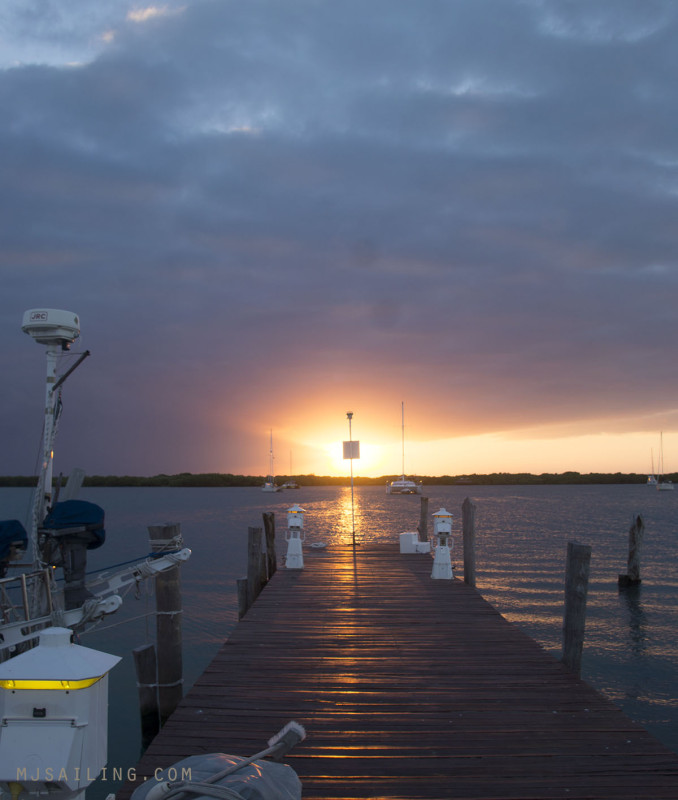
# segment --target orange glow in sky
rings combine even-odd
[[[561,473],[565,471],[615,473],[649,473],[654,460],[654,471],[659,472],[659,437],[645,432],[625,434],[588,434],[579,436],[539,438],[534,431],[518,431],[504,434],[486,434],[426,440],[405,440],[405,473],[420,475],[450,475],[499,473]],[[284,448],[292,450],[292,470],[294,474],[345,476],[350,473],[350,463],[343,459],[342,440],[336,439],[324,443],[311,439],[287,441],[280,445],[281,456],[276,458],[276,471],[280,474],[288,474],[290,460],[283,455]],[[401,473],[402,465],[402,445],[400,440],[379,435],[372,438],[369,431],[362,431],[359,437],[361,457],[353,462],[354,476],[376,477]],[[665,473],[678,469],[678,438],[664,434]]]

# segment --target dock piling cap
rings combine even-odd
[[[71,643],[72,630],[60,627],[49,627],[39,633],[39,645],[0,664],[0,687],[7,689],[69,689],[86,688],[100,679],[112,669],[122,658]]]

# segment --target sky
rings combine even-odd
[[[419,474],[444,475],[503,472],[647,472],[658,467],[661,431],[666,473],[678,469],[678,380],[674,357],[678,294],[678,2],[658,0],[170,0],[155,6],[121,0],[4,0],[0,8],[0,361],[3,377],[0,475],[36,474],[44,412],[44,353],[20,328],[24,310],[44,308],[71,310],[81,319],[81,336],[70,352],[92,354],[65,382],[54,471],[141,475],[187,472],[268,473],[271,435],[276,474],[348,475],[340,444],[350,436],[362,444],[355,475]]]

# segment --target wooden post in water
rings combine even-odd
[[[275,516],[273,512],[265,512],[263,515],[266,549],[267,573],[267,578],[270,579],[277,570],[277,561],[275,545]]]
[[[156,613],[158,701],[160,724],[162,726],[181,700],[183,693],[182,630],[182,603],[179,565],[156,574]],[[148,527],[153,552],[178,549],[182,543],[180,525],[168,523]]]
[[[421,495],[420,515],[420,519],[418,527],[418,540],[422,542],[428,541],[428,506],[429,498]]]
[[[262,548],[262,529],[258,527],[248,527],[247,570],[247,577],[237,579],[238,613],[239,620],[243,617],[255,601],[264,585],[276,570],[275,537],[274,513],[266,511],[263,515],[266,537],[266,553]]]
[[[627,573],[618,575],[618,585],[622,587],[635,586],[641,584],[640,571],[640,556],[644,535],[644,523],[642,518],[639,514],[634,520],[629,530]]]
[[[237,587],[238,609],[238,618],[241,619],[247,613],[248,609],[247,599],[248,579],[245,577],[236,580]]]
[[[253,604],[262,588],[261,571],[262,549],[262,529],[257,527],[248,527],[248,555],[247,578],[247,608],[249,609]]]
[[[476,586],[475,543],[475,513],[476,507],[467,496],[462,505],[462,521],[463,543],[464,571],[464,582],[473,587]]]
[[[563,640],[562,661],[568,669],[576,675],[580,676],[585,627],[586,607],[591,551],[592,547],[574,542],[568,542],[565,584],[565,606],[563,626]]]
[[[137,678],[142,739],[142,749],[146,749],[160,729],[159,721],[157,668],[156,651],[154,643],[150,643],[133,649],[133,655]]]

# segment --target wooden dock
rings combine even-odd
[[[432,559],[426,554],[400,554],[396,544],[306,552],[304,570],[279,569],[143,756],[137,768],[136,784],[127,783],[116,796],[122,800],[147,776],[190,755],[216,752],[248,756],[265,748],[267,739],[291,719],[304,725],[308,737],[285,758],[303,781],[303,799],[356,798],[517,798],[524,800],[539,798],[678,798],[678,757],[562,665],[461,581],[430,580]]]

